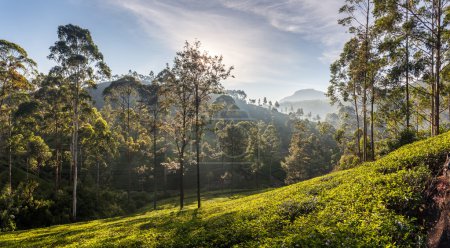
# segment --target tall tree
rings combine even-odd
[[[50,47],[50,54],[48,58],[58,63],[58,66],[54,69],[61,72],[64,77],[71,85],[71,91],[73,115],[72,120],[72,160],[74,172],[73,175],[73,181],[72,218],[76,222],[77,214],[77,193],[78,171],[78,140],[80,105],[80,94],[84,91],[86,86],[94,86],[97,80],[105,76],[110,77],[110,69],[103,60],[103,56],[94,42],[89,31],[76,25],[68,24],[69,25],[59,26],[57,31],[58,39],[53,46]]]
[[[140,88],[141,104],[146,108],[150,115],[149,124],[150,130],[148,130],[152,133],[153,151],[152,155],[153,157],[153,207],[156,211],[157,205],[157,183],[158,173],[162,168],[158,165],[157,160],[158,148],[157,143],[158,139],[158,135],[163,124],[162,121],[163,116],[167,111],[167,107],[164,103],[166,102],[162,99],[160,82],[164,82],[164,73],[157,76],[153,81],[151,85],[144,85]]]
[[[0,40],[0,119],[3,130],[7,129],[8,144],[6,144],[8,157],[8,166],[9,170],[8,174],[9,180],[9,190],[12,191],[12,146],[11,142],[12,132],[12,116],[14,107],[19,104],[13,104],[13,97],[16,96],[22,92],[31,90],[34,86],[27,78],[34,69],[36,64],[33,60],[29,58],[27,53],[23,48],[16,44],[5,40]],[[4,139],[4,134],[0,132],[0,145]],[[2,124],[6,121],[6,125]]]
[[[133,76],[125,76],[112,82],[108,87],[104,89],[103,94],[106,101],[111,103],[113,108],[118,110],[117,120],[119,124],[123,124],[122,128],[122,132],[125,138],[126,148],[126,155],[128,170],[128,179],[127,196],[129,201],[132,181],[132,170],[131,145],[133,138],[131,134],[132,129],[131,125],[134,119],[138,118],[137,111],[139,99],[139,91],[142,85],[140,81]]]
[[[165,102],[169,106],[171,106],[168,113],[169,117],[166,121],[165,130],[169,137],[173,140],[177,157],[177,169],[179,178],[180,198],[180,209],[183,209],[184,205],[184,172],[186,149],[189,143],[192,139],[191,133],[191,129],[193,125],[195,113],[195,107],[191,104],[195,100],[194,95],[194,91],[190,82],[186,80],[189,76],[184,69],[182,53],[180,51],[174,59],[174,64],[172,68],[167,67],[167,68],[159,74],[164,75],[161,84]]]
[[[185,72],[187,83],[191,83],[194,89],[195,121],[195,137],[196,157],[197,179],[197,198],[198,208],[201,208],[200,185],[200,155],[201,129],[206,123],[202,121],[201,115],[206,113],[211,95],[220,93],[222,89],[221,81],[227,79],[230,75],[231,71],[234,67],[227,68],[223,63],[223,56],[211,56],[206,52],[201,52],[200,49],[201,44],[198,40],[191,45],[190,43],[186,42],[183,51],[177,55],[182,59],[182,61]]]

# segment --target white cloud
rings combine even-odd
[[[223,6],[245,12],[254,14],[264,18],[275,28],[283,31],[301,34],[303,37],[312,41],[319,41],[326,47],[319,59],[325,63],[329,63],[336,58],[343,44],[348,37],[344,28],[336,24],[339,17],[338,11],[342,4],[342,1],[334,0],[279,0],[275,1],[265,0],[261,1],[249,0],[220,0]]]
[[[314,81],[310,78],[304,78],[304,74],[311,62],[299,46],[302,41],[321,46],[322,50],[317,51],[316,60],[322,61],[325,67],[335,58],[345,39],[344,30],[337,25],[338,12],[340,1],[334,0],[282,0],[272,1],[264,0],[260,1],[252,0],[219,0],[215,1],[199,0],[109,0],[110,3],[132,14],[151,38],[158,41],[164,46],[173,52],[180,50],[185,40],[192,41],[196,39],[200,40],[204,49],[213,54],[222,54],[226,64],[235,66],[236,79],[227,81],[226,87],[233,88],[241,88],[245,84],[257,83],[270,85],[278,84],[291,85],[292,90],[302,83]],[[325,78],[323,84],[327,83]]]
[[[215,11],[209,11],[190,9],[186,6],[181,6],[171,1],[153,1],[131,0],[129,1],[113,1],[113,3],[131,12],[138,17],[138,21],[151,37],[158,39],[170,49],[175,52],[181,49],[185,41],[193,41],[197,39],[201,41],[203,48],[213,54],[222,54],[226,63],[236,67],[235,73],[239,77],[233,82],[254,82],[258,80],[254,75],[259,75],[264,78],[276,77],[283,74],[283,70],[277,70],[273,69],[274,60],[282,64],[288,64],[294,61],[291,56],[285,56],[287,52],[285,47],[274,48],[273,44],[276,37],[271,36],[267,29],[259,27],[254,23],[245,22],[237,18]]]

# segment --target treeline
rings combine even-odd
[[[344,155],[341,161],[343,165],[373,160],[391,150],[420,138],[437,135],[449,128],[450,99],[448,79],[449,15],[449,2],[440,0],[422,0],[418,1],[404,0],[346,0],[340,12],[343,16],[339,23],[348,28],[351,38],[346,44],[338,60],[331,65],[331,78],[328,94],[332,101],[342,107],[339,115],[332,117],[339,119],[340,125],[338,138],[345,147]]]
[[[277,112],[277,104],[260,107],[246,103],[246,93],[241,91],[224,91],[222,82],[231,77],[232,67],[224,66],[222,56],[213,56],[201,51],[200,42],[188,43],[161,72],[143,75],[130,71],[127,75],[113,76],[100,51],[88,30],[69,24],[58,28],[58,39],[50,48],[49,58],[56,64],[47,74],[37,73],[36,64],[19,45],[0,39],[0,184],[2,191],[0,198],[0,230],[21,229],[95,218],[107,217],[131,212],[150,203],[157,209],[157,200],[178,194],[181,208],[185,205],[186,189],[195,190],[198,207],[201,207],[201,190],[253,189],[279,186],[313,177],[330,171],[340,151],[332,139],[333,127],[324,123],[315,123],[294,114],[288,116]],[[98,82],[109,82],[102,92],[102,108],[96,109],[90,96]],[[248,109],[241,111],[236,102]],[[286,163],[280,162],[287,155]]]

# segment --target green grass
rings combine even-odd
[[[437,166],[446,152],[450,150],[450,132],[436,137],[406,146],[373,163],[366,163],[356,168],[331,174],[282,188],[246,196],[246,192],[230,197],[211,196],[204,201],[201,211],[195,208],[195,202],[191,199],[188,206],[182,211],[178,210],[173,201],[164,202],[161,210],[153,211],[146,209],[132,216],[106,219],[66,225],[0,234],[0,247],[56,247],[60,246],[75,247],[214,247],[316,247],[320,246],[339,247],[401,247],[424,246],[426,234],[421,218],[424,204],[423,192]]]

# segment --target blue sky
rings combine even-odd
[[[173,60],[176,51],[181,50],[185,40],[190,41],[201,40],[203,49],[212,54],[223,54],[226,65],[233,65],[235,78],[224,82],[224,86],[229,89],[244,89],[251,98],[267,97],[273,100],[278,100],[300,89],[309,88],[326,90],[329,79],[329,65],[337,56],[347,37],[345,29],[337,24],[338,10],[344,0],[175,0],[0,0],[0,39],[4,39],[17,43],[26,49],[31,57],[39,64],[39,70],[46,73],[54,64],[46,58],[49,53],[49,48],[57,39],[56,31],[58,26],[70,23],[89,29],[114,74],[126,73],[130,69],[135,70],[142,74],[147,74],[152,70],[157,72]]]

